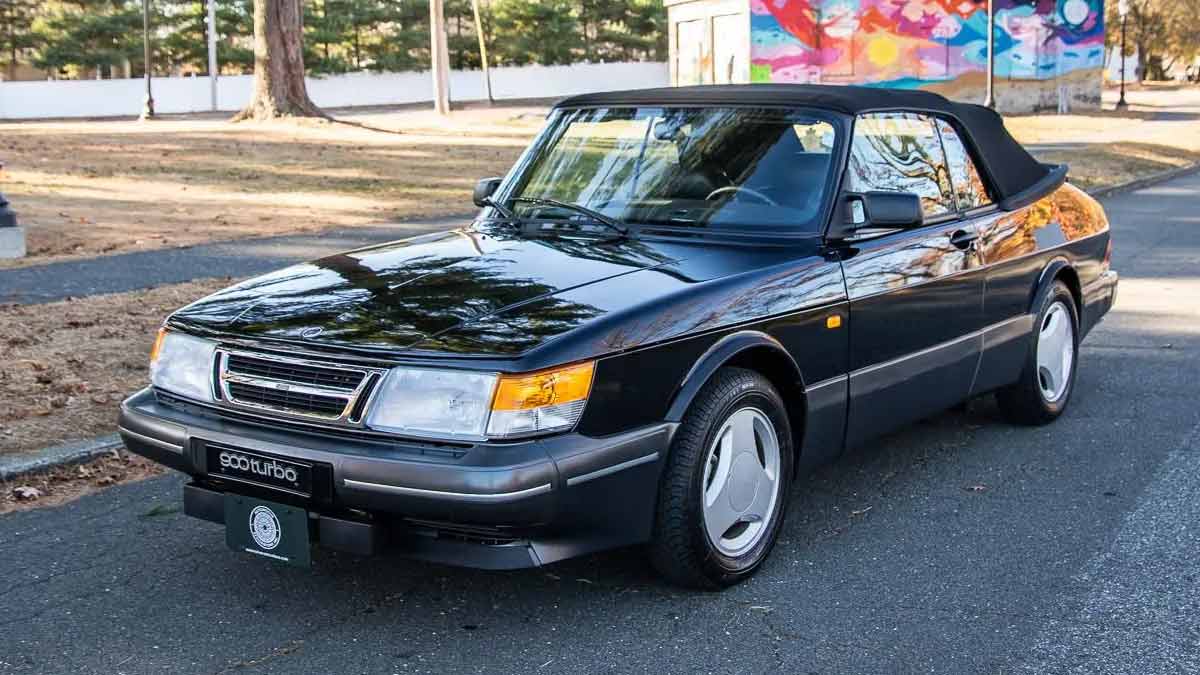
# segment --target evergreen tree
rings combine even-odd
[[[498,0],[489,7],[493,20],[494,34],[489,41],[497,65],[522,65],[532,63],[547,65],[568,64],[576,60],[576,51],[585,52],[579,23],[572,0]]]
[[[168,31],[160,40],[160,50],[167,61],[177,68],[185,68],[198,73],[208,73],[207,24],[207,2],[203,0],[156,0],[164,9]],[[220,0],[216,6],[218,66],[221,72],[247,73],[253,70],[253,53],[251,46],[253,31],[253,0]]]
[[[666,58],[666,12],[661,0],[481,0],[481,18],[492,65],[556,64]],[[142,72],[141,0],[0,0],[0,63],[6,63],[11,77],[17,61],[29,62],[65,77],[91,77],[96,69],[122,71],[127,59],[135,76]],[[387,71],[423,70],[429,67],[429,0],[298,0],[302,14],[304,60],[308,73],[338,73],[362,70]],[[160,74],[183,72],[207,73],[207,0],[151,0],[155,71]],[[218,60],[222,73],[254,72],[254,0],[217,0]],[[471,0],[444,0],[451,67],[462,70],[481,67]]]
[[[0,0],[0,58],[4,59],[7,76],[9,80],[15,79],[17,66],[25,52],[37,46],[38,40],[33,28],[35,16],[36,4],[33,0]]]
[[[86,75],[83,71],[119,68],[129,61],[136,71],[143,72],[142,15],[140,3],[124,0],[74,0],[70,2],[52,3],[46,10],[46,15],[37,24],[42,46],[34,60],[37,66],[63,75],[74,76]],[[163,17],[157,13],[152,19],[156,25]]]

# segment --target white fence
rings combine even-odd
[[[115,80],[68,80],[25,82],[0,82],[0,119],[137,116],[141,110],[144,93],[144,79],[119,79]],[[666,63],[606,63],[491,68],[492,91],[497,100],[558,97],[580,93],[669,85],[669,73]],[[309,95],[318,106],[327,108],[417,103],[432,100],[432,80],[429,72],[359,73],[307,78]],[[209,77],[154,78],[153,89],[156,113],[186,113],[212,110]],[[249,100],[253,79],[251,75],[218,77],[218,111],[239,111]],[[452,101],[480,100],[487,98],[480,71],[451,71],[450,92]]]

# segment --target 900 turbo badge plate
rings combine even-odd
[[[305,462],[279,458],[213,443],[206,443],[206,454],[208,474],[285,491],[303,496],[311,496],[313,483],[312,465]]]
[[[234,550],[249,553],[295,566],[306,567],[311,564],[308,513],[303,509],[232,494],[225,494],[224,506],[227,545]]]

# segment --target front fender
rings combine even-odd
[[[666,417],[667,422],[680,422],[699,391],[716,371],[740,354],[752,349],[767,349],[781,363],[786,363],[788,372],[782,374],[793,379],[798,391],[803,391],[804,383],[800,368],[794,359],[779,341],[764,332],[752,330],[734,332],[723,337],[706,350],[696,361],[684,376],[677,388]],[[789,401],[793,406],[798,402]],[[781,392],[786,397],[788,392]]]

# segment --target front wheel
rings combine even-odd
[[[1063,282],[1057,280],[1040,299],[1039,309],[1030,338],[1031,345],[1019,380],[997,392],[997,401],[1002,412],[1011,422],[1028,425],[1043,425],[1055,420],[1065,410],[1073,390],[1078,359],[1078,317],[1073,296]]]
[[[696,397],[677,432],[660,485],[653,538],[650,545],[650,561],[663,577],[680,585],[697,588],[719,588],[734,584],[754,574],[773,547],[785,514],[793,467],[792,435],[784,402],[767,378],[754,371],[730,367],[719,370]]]

